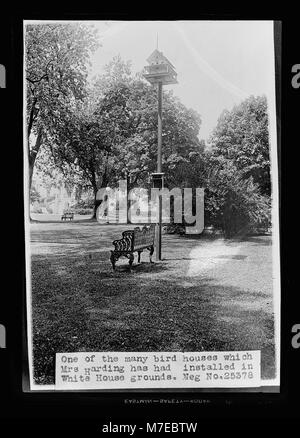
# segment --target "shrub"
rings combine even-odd
[[[223,230],[225,237],[231,237],[235,234],[247,231],[256,227],[269,227],[271,220],[271,202],[269,197],[261,194],[258,185],[254,183],[252,177],[245,179],[243,174],[237,169],[233,163],[228,160],[218,158],[214,159],[209,172],[205,192],[205,224],[221,228]]]
[[[92,215],[93,213],[93,209],[77,208],[72,210],[74,211],[73,212],[80,215]]]

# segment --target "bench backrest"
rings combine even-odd
[[[133,230],[127,230],[122,233],[122,239],[112,241],[115,247],[115,251],[125,252],[134,251],[140,249],[146,248],[150,246],[154,245],[155,231],[155,224],[151,224],[150,226],[144,226],[141,230],[138,226]]]
[[[156,225],[152,224],[150,226],[146,226],[146,225],[141,229],[138,227],[134,229],[133,246],[134,250],[139,249],[145,248],[154,244],[155,232],[155,226]]]

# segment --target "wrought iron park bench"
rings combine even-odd
[[[122,238],[118,240],[115,240],[112,242],[115,248],[115,249],[111,251],[110,261],[111,261],[113,269],[115,269],[116,261],[121,257],[127,257],[129,261],[130,270],[134,260],[134,252],[138,252],[138,263],[140,263],[140,256],[144,249],[151,251],[149,253],[150,263],[153,263],[152,258],[154,251],[155,229],[155,224],[151,224],[150,226],[143,226],[141,230],[139,227],[134,228],[134,230],[130,230],[122,232]]]

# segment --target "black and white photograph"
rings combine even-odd
[[[24,20],[23,90],[24,210],[26,254],[26,286],[27,350],[29,369],[29,390],[124,390],[199,389],[208,388],[217,392],[227,389],[275,392],[280,390],[280,301],[279,194],[274,37],[274,22],[270,20],[121,21],[72,20],[66,21]]]

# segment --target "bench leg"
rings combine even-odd
[[[111,253],[110,259],[112,266],[113,270],[115,270],[115,266],[117,258],[115,256],[112,250]]]
[[[152,246],[148,248],[146,248],[150,251],[149,256],[150,263],[154,263],[152,260],[152,256],[154,252],[154,247],[152,244]]]
[[[129,269],[131,270],[134,259],[134,255],[133,253],[129,253],[131,254],[127,254],[129,255],[127,256],[129,260]]]

